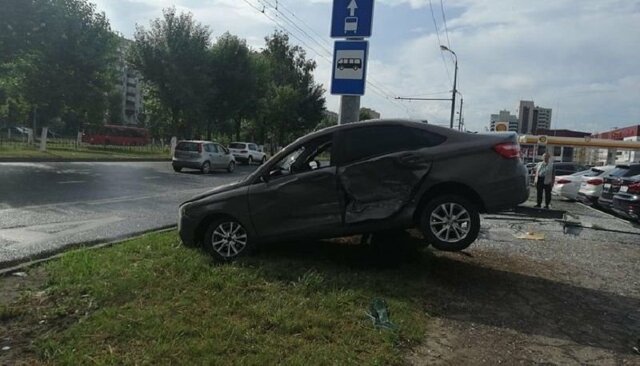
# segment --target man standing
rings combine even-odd
[[[543,190],[545,195],[545,208],[549,210],[549,206],[551,199],[551,192],[554,181],[555,180],[554,173],[553,163],[550,159],[551,156],[548,152],[543,155],[543,161],[539,163],[536,167],[535,174],[535,183],[537,191],[537,205],[534,207],[541,208]]]

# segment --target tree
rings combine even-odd
[[[173,131],[183,137],[191,138],[202,129],[207,110],[205,104],[210,91],[209,73],[207,72],[208,50],[210,43],[210,32],[208,28],[195,21],[191,13],[176,14],[175,8],[163,9],[163,17],[152,21],[148,30],[141,26],[137,27],[135,34],[135,41],[128,58],[130,62],[156,90],[158,99],[170,112]]]
[[[216,116],[219,121],[225,121],[232,120],[234,125],[235,140],[240,140],[241,125],[243,118],[251,115],[252,107],[254,107],[258,89],[258,79],[256,75],[256,66],[253,61],[251,52],[245,41],[227,32],[221,36],[211,50],[211,78],[212,86],[211,90],[217,92],[212,98],[213,102],[207,104],[213,107],[211,113]]]
[[[97,13],[94,5],[84,0],[48,0],[30,1],[8,0],[12,4],[2,10],[7,12],[0,20],[0,28],[11,29],[0,37],[0,48],[3,54],[0,58],[1,67],[11,69],[11,74],[19,75],[19,85],[11,91],[13,99],[22,98],[38,111],[39,120],[44,121],[44,125],[66,115],[74,115],[83,120],[103,119],[107,104],[106,93],[113,88],[115,77],[114,63],[116,54],[117,40],[104,13]]]
[[[325,107],[324,91],[322,86],[315,84],[312,72],[316,66],[315,61],[306,59],[306,52],[299,46],[290,46],[288,34],[276,32],[265,38],[266,46],[262,54],[268,61],[271,84],[266,95],[267,122],[270,132],[270,136],[274,141],[276,145],[284,145],[298,136],[315,128],[322,118]]]

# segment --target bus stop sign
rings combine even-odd
[[[363,38],[371,36],[373,12],[373,6],[374,0],[333,0],[332,22],[331,29],[331,38]]]
[[[331,89],[331,94],[344,95],[364,95],[366,79],[366,68],[368,52],[368,41],[335,41],[333,65]]]

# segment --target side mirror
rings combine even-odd
[[[315,161],[310,161],[308,164],[311,170],[315,170],[319,168],[320,166],[319,162],[314,160]]]

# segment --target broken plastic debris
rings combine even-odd
[[[25,272],[15,272],[11,274],[14,276],[19,277],[27,277],[27,273]]]
[[[2,346],[2,351],[7,351],[11,349],[12,348],[8,346],[4,346],[3,348]]]
[[[544,234],[542,233],[530,232],[527,232],[523,233],[517,234],[514,236],[518,239],[533,240],[544,240],[545,238]]]
[[[387,304],[384,299],[375,298],[371,303],[367,314],[372,320],[374,326],[387,329],[395,329],[396,325],[391,322],[389,318],[390,316],[390,311]]]

